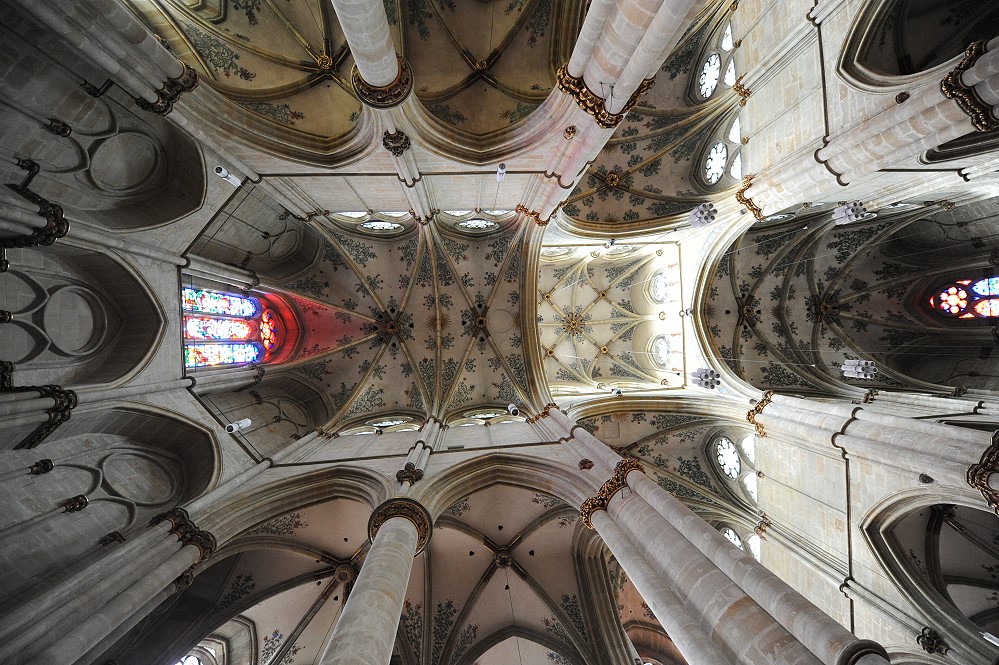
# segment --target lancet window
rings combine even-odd
[[[279,316],[257,298],[185,287],[182,292],[183,330],[186,367],[191,368],[241,364],[266,361],[280,346],[284,332]]]

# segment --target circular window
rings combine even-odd
[[[493,228],[497,226],[496,222],[482,219],[472,219],[460,222],[456,225],[460,228],[471,230],[483,230]]]
[[[667,278],[664,272],[658,272],[650,280],[649,290],[650,298],[657,303],[664,303],[668,295],[668,283]]]
[[[719,141],[712,146],[705,161],[705,178],[709,184],[714,184],[719,181],[724,173],[727,161],[728,151],[724,143]]]
[[[659,336],[652,342],[652,355],[655,362],[661,366],[666,366],[669,362],[671,352],[669,340],[666,336]]]
[[[732,479],[738,478],[741,468],[741,462],[736,448],[733,442],[726,437],[722,437],[717,440],[716,447],[716,457],[719,465],[723,473],[728,477]]]
[[[372,220],[359,224],[360,228],[371,231],[391,231],[403,228],[401,224],[393,222],[378,220]]]
[[[733,529],[726,527],[721,529],[721,532],[732,544],[741,549],[743,549],[743,546],[741,538],[738,535]]]
[[[721,68],[721,61],[720,56],[716,53],[712,53],[705,62],[698,80],[699,84],[699,91],[702,97],[706,99],[710,97],[716,89],[718,84]]]

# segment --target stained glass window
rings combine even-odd
[[[655,274],[650,281],[650,287],[649,291],[651,299],[657,303],[664,303],[668,295],[668,279],[665,273],[661,271]]]
[[[276,313],[264,307],[259,299],[226,293],[184,287],[182,294],[182,306],[185,312],[183,319],[183,335],[185,342],[185,367],[192,368],[251,363],[263,361],[277,349],[280,344],[283,332],[280,320]]]
[[[733,59],[728,62],[725,74],[723,80],[726,86],[732,87],[736,81],[736,71],[734,59]]]
[[[986,318],[999,317],[999,276],[992,276],[974,281],[970,279],[958,280],[937,289],[929,299],[930,305],[939,313],[946,316],[960,318]]]
[[[488,220],[480,219],[472,219],[457,223],[458,227],[471,230],[482,230],[492,228],[497,226],[496,223]]]
[[[716,459],[723,473],[730,478],[735,479],[738,477],[741,470],[741,464],[739,456],[734,443],[726,437],[720,437],[716,443]]]
[[[402,225],[398,223],[380,220],[372,220],[370,221],[364,222],[359,225],[362,228],[366,230],[377,231],[389,231],[401,229]]]
[[[709,184],[715,184],[720,180],[725,170],[728,154],[727,148],[725,144],[719,141],[711,149],[705,161],[705,178]]]
[[[728,527],[721,528],[721,533],[735,546],[743,550],[742,540],[734,530]]]
[[[701,73],[698,80],[698,88],[702,97],[706,99],[712,95],[717,87],[720,75],[721,65],[721,61],[720,56],[716,53],[712,53],[704,63]]]

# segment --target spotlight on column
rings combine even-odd
[[[506,174],[506,167],[505,163],[500,163],[497,168],[496,174],[496,178],[498,182],[503,182]]]
[[[697,206],[692,210],[688,216],[688,221],[693,227],[698,228],[707,226],[711,224],[716,220],[717,212],[716,208],[710,203],[705,203]]]
[[[514,404],[508,404],[507,409],[508,413],[513,416],[518,416],[520,412],[518,407]]]
[[[610,394],[614,396],[618,397],[623,395],[623,391],[620,388],[616,387],[610,387],[609,390]]]
[[[700,387],[710,390],[717,388],[720,384],[720,374],[713,370],[708,368],[700,368],[692,373],[693,383]]]
[[[226,432],[230,433],[234,433],[250,426],[252,423],[251,419],[245,418],[238,421],[233,422],[225,426]]]
[[[612,239],[607,240],[604,244],[604,249],[608,249],[612,248],[615,244],[617,240],[612,238]]]
[[[878,370],[874,361],[853,359],[845,361],[841,367],[842,375],[845,378],[849,378],[865,380],[870,380],[876,378]]]
[[[241,180],[222,166],[216,166],[214,170],[217,175],[235,187],[239,187],[241,184]]]
[[[835,225],[843,225],[876,217],[876,213],[872,213],[868,211],[862,202],[856,200],[854,201],[846,202],[835,209],[832,217]]]

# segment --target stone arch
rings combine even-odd
[[[0,347],[5,349],[5,358],[15,363],[15,385],[67,384],[71,385],[113,383],[135,371],[151,354],[163,333],[165,316],[144,280],[129,266],[104,253],[74,248],[59,243],[43,249],[14,250],[11,270],[0,275],[7,294],[6,307],[13,313],[11,322],[0,325]]]
[[[521,626],[514,625],[503,631],[498,632],[470,648],[456,663],[456,665],[471,665],[475,663],[494,647],[511,638],[519,638],[533,643],[558,655],[569,665],[584,665],[585,661],[581,655],[575,652],[565,653],[565,646],[538,632]]]
[[[913,517],[942,505],[983,513],[994,520],[995,516],[982,506],[980,498],[975,498],[972,492],[964,492],[944,487],[926,490],[925,486],[891,496],[872,507],[860,523],[861,531],[870,551],[903,597],[915,608],[920,608],[925,625],[935,629],[951,646],[961,644],[972,660],[979,658],[985,663],[996,657],[997,650],[982,639],[979,627],[964,615],[948,594],[939,590],[932,579],[940,576],[939,570],[928,570],[921,560],[926,555],[912,547],[905,551],[903,540],[898,531]],[[939,545],[923,541],[924,551],[928,552]]]
[[[994,7],[978,12],[961,12],[957,5],[941,0],[873,0],[859,13],[851,28],[840,58],[839,69],[844,77],[862,87],[878,89],[909,85],[939,76],[955,60],[960,56],[972,41],[995,37],[994,26],[999,16],[999,8]]]
[[[0,484],[0,498],[7,507],[1,528],[7,536],[0,549],[0,565],[11,596],[26,592],[42,579],[57,578],[80,560],[121,539],[127,539],[146,527],[152,517],[182,504],[203,493],[214,479],[219,452],[208,430],[167,413],[129,408],[113,408],[83,412],[64,424],[40,448],[7,451],[5,468],[24,469],[44,458],[53,462],[52,470],[37,475],[9,474]]]
[[[198,145],[183,129],[162,117],[141,111],[124,90],[114,87],[89,94],[79,83],[80,74],[90,78],[91,67],[63,51],[62,40],[45,28],[23,19],[13,9],[2,32],[6,47],[0,54],[4,74],[0,78],[0,143],[7,154],[35,162],[42,167],[29,186],[32,192],[62,207],[68,219],[86,221],[100,228],[135,230],[163,225],[193,212],[201,206],[205,191],[205,167]],[[4,183],[20,182],[26,174],[9,161],[0,168]],[[23,76],[31,71],[31,87],[24,87]],[[48,53],[38,45],[48,44]]]
[[[506,484],[521,488],[544,491],[564,501],[574,507],[578,507],[599,488],[599,483],[583,476],[569,466],[538,458],[514,457],[504,454],[488,454],[453,466],[447,475],[416,486],[412,498],[421,502],[435,518],[441,514],[445,508],[470,493],[497,484]]]

